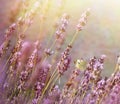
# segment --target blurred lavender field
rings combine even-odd
[[[95,55],[106,54],[108,57],[106,59],[105,69],[103,74],[106,75],[110,75],[113,70],[115,63],[116,55],[119,53],[120,49],[119,50],[120,46],[119,44],[120,38],[119,32],[120,28],[119,23],[120,22],[119,17],[120,19],[120,12],[119,14],[120,6],[119,8],[120,1],[118,0],[117,1],[109,0],[103,1],[105,0],[87,0],[83,1],[75,0],[74,1],[70,0],[65,4],[65,7],[64,12],[66,12],[69,14],[70,14],[72,21],[70,24],[74,26],[79,17],[83,10],[84,10],[89,7],[90,8],[92,13],[89,20],[89,24],[86,27],[86,31],[82,31],[82,32],[76,41],[75,46],[73,50],[74,53],[76,53],[74,57],[77,58],[78,56],[81,57],[88,58],[91,56]],[[9,15],[11,14],[10,10],[14,9],[15,5],[15,1],[20,1],[18,0],[11,0],[13,1],[5,0],[0,0],[0,35],[1,39],[3,38],[3,34],[6,28],[10,25],[9,20]],[[34,31],[30,30],[29,32],[28,30],[29,36],[27,36],[31,39],[33,39],[38,37],[37,31],[39,31],[38,29],[39,23],[38,25],[39,17],[35,17],[37,18],[36,22],[33,27]],[[68,29],[68,34],[72,35],[70,29],[69,31]],[[33,33],[36,29],[36,31],[33,36]],[[77,49],[79,49],[79,54],[77,50]],[[51,15],[54,13],[50,14]],[[37,24],[37,29],[36,27]]]
[[[22,60],[23,62],[19,70],[20,78],[19,82],[17,78],[13,80],[18,82],[19,87],[23,85],[19,84],[23,81],[25,83],[22,78],[26,74],[21,72],[22,68],[27,71],[27,64],[23,64],[28,62],[29,67],[29,59],[33,61],[33,66],[39,69],[31,74],[32,78],[28,81],[27,85],[30,89],[34,88],[30,84],[35,84],[36,79],[35,75],[43,67],[48,71],[50,69],[50,65],[47,63],[53,63],[53,70],[56,66],[60,70],[58,67],[59,62],[58,60],[65,54],[67,58],[67,64],[69,64],[70,58],[69,60],[69,55],[67,56],[66,52],[72,48],[70,55],[72,56],[72,60],[70,65],[63,64],[64,67],[71,67],[66,73],[59,71],[58,72],[62,78],[58,82],[60,85],[60,87],[64,85],[71,75],[75,65],[75,61],[78,59],[83,59],[87,62],[91,62],[90,57],[94,57],[93,59],[101,65],[102,64],[100,60],[104,60],[102,56],[106,55],[104,65],[104,69],[101,73],[102,77],[109,77],[113,73],[116,66],[117,58],[119,58],[120,46],[119,44],[120,38],[119,32],[120,28],[119,24],[120,20],[120,1],[118,0],[114,1],[114,0],[67,0],[50,0],[52,1],[46,0],[38,0],[42,3],[39,5],[43,8],[35,9],[39,6],[37,3],[34,5],[37,0],[31,0],[26,3],[27,0],[0,0],[0,46],[4,41],[5,32],[10,28],[11,24],[13,24],[13,32],[15,27],[15,32],[11,35],[14,37],[10,38],[11,43],[9,50],[5,54],[0,61],[0,75],[1,73],[0,82],[0,87],[4,83],[9,79],[6,73],[9,68],[12,64],[8,62],[8,67],[6,64],[7,60],[8,60],[12,50],[14,51],[14,46],[16,42],[20,39],[19,48],[24,40],[23,45],[25,44],[25,48],[19,50],[17,46],[18,51],[25,53],[25,55],[21,56],[20,62]],[[63,46],[60,46],[56,42],[55,38],[60,38],[58,37],[54,37],[55,34],[57,34],[56,27],[62,25],[60,19],[62,18],[66,23],[64,29],[61,31],[65,32],[65,37],[62,37],[64,42],[58,41]],[[22,26],[16,29],[16,25],[14,23],[23,24],[19,22],[23,19],[19,18],[23,16],[27,11],[30,16],[29,11],[34,17],[33,19],[32,15],[27,21],[27,16],[25,16],[26,22],[27,26]],[[74,41],[74,43],[71,47],[70,40],[75,36],[76,24],[82,23],[80,21],[85,22],[81,25],[85,25],[84,29],[79,30],[77,26],[77,28],[80,32],[79,31],[78,36]],[[49,56],[53,55],[51,48],[56,49],[60,50],[55,53],[60,55],[50,58],[52,57],[45,58],[46,60],[44,61],[44,53]],[[46,82],[43,86],[44,89],[41,96],[43,97],[45,92],[49,92],[46,91],[47,87],[44,87],[49,80],[47,78],[52,78],[48,75],[45,82]],[[88,8],[90,8],[90,15],[88,19],[84,12]],[[36,93],[29,96],[33,99],[36,94]],[[17,35],[19,32],[21,33],[17,41]],[[42,102],[44,104],[55,104],[53,103],[44,103],[44,98]],[[79,20],[82,14],[83,14],[82,18],[86,20]],[[17,85],[12,86],[13,81],[11,83],[11,89]],[[30,104],[31,99],[29,100],[23,103],[29,102],[27,103]],[[92,103],[95,104],[103,104],[98,101],[98,103]],[[57,104],[68,104],[66,103],[54,103]],[[24,9],[24,2],[27,4]],[[19,91],[22,92],[22,86]],[[14,94],[10,96],[11,100]],[[0,92],[0,97],[2,96],[4,98]],[[86,99],[87,95],[82,101]],[[34,13],[34,11],[35,10],[38,12]],[[37,54],[36,49],[38,52],[38,58]],[[104,101],[104,104],[107,102],[108,101]],[[32,5],[36,7],[34,7],[28,5]],[[53,72],[50,72],[51,76]],[[30,93],[31,93],[28,89],[28,93]],[[10,36],[5,36],[8,38]],[[104,93],[102,97],[104,98]],[[64,76],[61,75],[64,73]],[[33,11],[31,12],[31,8]],[[46,48],[50,48],[47,50]],[[1,100],[0,104],[2,104]],[[37,58],[33,57],[36,56]],[[36,104],[38,103],[31,103]],[[42,62],[42,64],[39,63]],[[14,104],[15,103],[9,103]],[[96,57],[93,56],[98,56]],[[14,57],[13,60],[14,62]],[[58,87],[53,87],[56,88]],[[2,88],[1,91],[2,93]],[[8,95],[10,94],[5,94]],[[55,40],[55,44],[54,43]]]

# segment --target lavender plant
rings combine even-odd
[[[49,0],[32,0],[28,1],[24,0],[18,5],[22,5],[22,9],[16,8],[21,15],[17,20],[15,16],[15,21],[13,17],[10,19],[12,23],[8,28],[5,33],[4,41],[0,46],[0,61],[5,60],[4,57],[8,54],[10,55],[3,66],[0,70],[0,75],[5,74],[5,76],[2,82],[0,82],[0,104],[120,104],[120,72],[120,55],[118,58],[116,65],[115,72],[109,77],[103,77],[101,74],[104,69],[105,54],[98,57],[95,56],[89,59],[89,61],[85,61],[84,59],[78,60],[74,63],[73,62],[72,54],[71,50],[73,49],[73,45],[80,32],[85,29],[84,28],[87,24],[87,20],[90,13],[90,9],[87,9],[81,16],[74,30],[75,31],[71,39],[64,50],[62,51],[64,43],[67,38],[67,27],[70,21],[69,19],[69,15],[64,12],[61,16],[61,10],[55,14],[60,14],[58,17],[60,20],[57,25],[54,31],[49,40],[52,40],[52,42],[48,41],[48,43],[45,47],[44,42],[39,39],[35,40],[35,42],[28,42],[26,36],[26,32],[33,23],[36,15],[40,15],[44,17],[40,20],[40,25],[43,26],[47,19],[47,15],[49,10],[52,5],[51,5]],[[65,74],[69,69],[73,69],[71,72],[70,77],[62,87],[58,82]],[[16,40],[14,44],[14,47],[10,50],[12,46],[11,43],[12,37],[15,37]],[[44,31],[40,28],[40,35]],[[62,13],[64,10],[62,8]],[[16,13],[12,14],[16,15]]]

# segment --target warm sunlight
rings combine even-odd
[[[0,0],[0,104],[120,104],[120,0]]]

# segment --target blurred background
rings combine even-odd
[[[109,76],[113,71],[115,67],[117,56],[120,51],[120,30],[120,4],[120,0],[66,0],[63,5],[65,6],[62,9],[61,14],[66,13],[70,15],[70,19],[68,28],[67,29],[67,33],[66,40],[65,44],[63,48],[64,49],[68,43],[75,31],[76,25],[81,15],[87,8],[91,8],[91,13],[88,19],[88,22],[83,31],[79,33],[79,35],[75,42],[73,49],[71,53],[73,57],[71,58],[75,59],[73,60],[83,58],[87,60],[91,57],[94,56],[98,56],[98,57],[102,54],[106,54],[105,68],[103,72],[104,77],[105,76]],[[45,17],[46,18],[41,27],[40,23],[41,15],[36,16],[32,25],[27,31],[26,33],[29,40],[34,40],[40,37],[47,42],[47,38],[48,40],[50,34],[54,34],[53,27],[54,22],[58,21],[59,19],[58,17],[56,20],[56,12],[60,2],[62,2],[59,0],[51,0],[51,5],[50,9],[48,13]],[[2,42],[3,37],[5,31],[11,23],[15,22],[15,20],[19,17],[20,3],[19,5],[20,0],[0,0],[0,45]],[[40,33],[41,28],[42,28],[42,33]]]

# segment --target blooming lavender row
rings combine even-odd
[[[84,30],[85,25],[86,25],[90,10],[88,9],[82,14],[75,29],[75,33],[69,43],[61,55],[62,46],[67,38],[66,33],[67,27],[69,24],[69,15],[65,13],[60,17],[60,21],[57,28],[54,32],[55,34],[55,38],[53,34],[52,40],[53,38],[53,43],[48,45],[49,46],[44,46],[40,40],[34,42],[30,42],[26,41],[25,35],[26,31],[32,24],[35,16],[40,12],[46,19],[41,19],[41,27],[47,18],[47,14],[50,9],[46,6],[50,6],[50,0],[41,0],[31,1],[23,0],[22,2],[24,13],[22,13],[22,16],[17,19],[16,22],[9,26],[6,32],[4,41],[0,47],[0,61],[4,60],[6,53],[9,53],[10,46],[10,42],[15,33],[16,40],[16,44],[15,42],[13,49],[10,53],[10,57],[8,57],[4,66],[1,70],[2,72],[6,71],[5,74],[5,78],[2,84],[0,82],[0,104],[22,104],[20,103],[27,104],[120,104],[120,73],[120,55],[117,61],[115,70],[111,76],[107,77],[103,77],[101,74],[104,69],[104,63],[106,55],[102,55],[99,57],[94,56],[88,60],[90,61],[85,61],[85,66],[83,67],[84,60],[79,61],[78,66],[74,67],[76,63],[73,63],[73,59],[71,51],[76,38],[80,31]],[[70,76],[64,85],[58,84],[58,80],[60,80],[65,74],[69,69],[73,69],[71,72]],[[55,62],[50,62],[53,58]],[[58,60],[56,56],[60,56]]]

